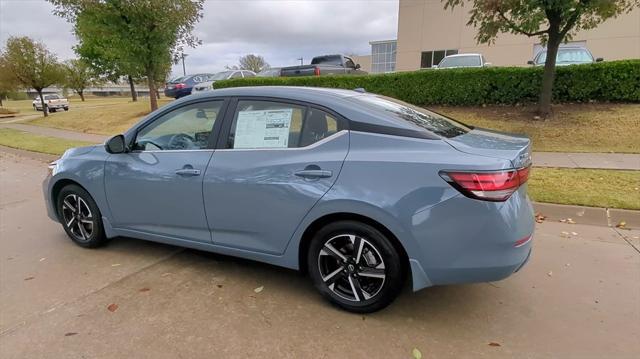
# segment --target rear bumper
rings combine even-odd
[[[524,186],[505,202],[489,202],[472,199],[462,196],[455,197],[427,210],[429,213],[421,213],[414,215],[412,229],[417,249],[408,253],[413,261],[412,273],[417,264],[424,273],[414,274],[414,290],[434,285],[441,285],[495,281],[504,279],[522,268],[530,258],[535,221],[532,207],[526,195],[526,186]],[[420,223],[416,218],[426,219]],[[416,281],[416,278],[427,278]]]

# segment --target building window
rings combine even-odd
[[[397,41],[385,41],[383,42],[377,42],[371,43],[372,49],[372,60],[371,73],[380,73],[391,72],[395,71],[396,57]]]
[[[458,49],[448,49],[450,50],[445,50],[423,51],[421,54],[421,68],[431,68],[435,65],[438,65],[442,59],[446,56],[458,54]]]

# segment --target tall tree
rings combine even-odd
[[[77,92],[83,102],[85,101],[84,94],[84,90],[88,87],[96,84],[99,82],[90,66],[84,61],[80,59],[72,59],[74,60],[69,60],[64,64],[65,74],[65,79],[64,83],[66,87],[73,89]]]
[[[467,24],[475,26],[478,30],[476,38],[479,43],[493,43],[500,32],[525,35],[529,37],[538,37],[547,47],[547,53],[538,107],[539,114],[544,117],[549,116],[551,109],[552,92],[555,75],[556,56],[561,43],[571,39],[577,32],[594,28],[606,20],[622,13],[631,11],[633,7],[640,4],[640,0],[442,0],[445,4],[445,8],[454,8],[468,3],[472,3],[469,20]]]
[[[239,58],[239,62],[238,67],[239,69],[250,70],[256,73],[269,68],[270,66],[265,60],[262,56],[252,54],[248,54]]]
[[[15,76],[15,80],[21,85],[26,88],[32,88],[36,90],[41,101],[44,117],[48,116],[48,112],[46,108],[42,94],[43,89],[52,85],[62,83],[64,79],[64,74],[61,66],[58,62],[57,57],[52,53],[42,44],[36,42],[28,37],[10,37],[7,41],[2,57],[9,71]]]
[[[17,90],[19,85],[17,80],[15,76],[11,71],[6,60],[4,55],[0,53],[0,107],[4,106],[3,105],[3,100],[11,93]]]
[[[191,33],[195,24],[202,16],[202,8],[204,0],[48,0],[55,5],[54,13],[73,23],[76,34],[81,44],[99,40],[123,69],[138,68],[147,81],[150,92],[150,105],[152,110],[157,109],[157,84],[165,78],[170,69],[172,61],[185,45],[194,47],[200,43]]]

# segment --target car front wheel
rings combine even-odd
[[[316,287],[322,295],[338,306],[349,311],[360,313],[367,313],[379,310],[390,304],[400,292],[404,283],[404,274],[402,258],[386,236],[373,227],[363,223],[354,221],[338,221],[330,224],[321,229],[313,238],[308,255],[308,270]]]
[[[89,193],[79,186],[75,185],[68,185],[63,188],[57,198],[57,207],[60,220],[66,233],[74,242],[80,246],[88,248],[98,247],[106,242],[99,209]]]

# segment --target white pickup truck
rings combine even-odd
[[[55,112],[60,109],[64,109],[64,111],[69,111],[69,104],[68,99],[55,94],[51,95],[44,95],[44,103],[45,107],[47,107],[50,112]],[[43,110],[41,101],[39,96],[37,96],[32,103],[34,110],[39,111]]]

